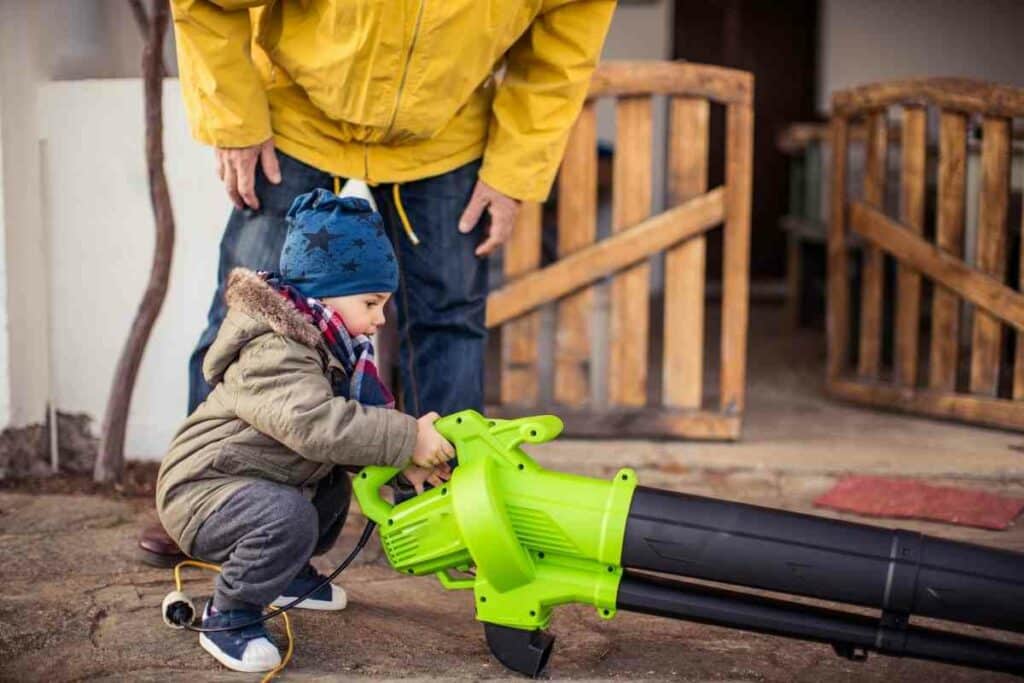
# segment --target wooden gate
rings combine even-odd
[[[697,64],[661,62],[601,64],[594,76],[588,100],[571,135],[559,175],[557,202],[557,260],[541,269],[542,207],[527,204],[505,255],[506,284],[489,296],[487,326],[502,328],[501,403],[487,408],[494,416],[553,411],[564,419],[568,434],[595,436],[664,436],[731,440],[739,436],[744,397],[747,321],[752,138],[752,76],[745,72]],[[720,367],[716,398],[705,384],[705,326],[706,232],[724,222],[720,331]],[[597,240],[597,100],[614,99],[616,126],[610,237]],[[652,216],[652,113],[656,94],[669,100],[668,210]],[[649,359],[651,257],[665,252],[662,320],[664,353],[658,364]],[[726,125],[725,184],[708,191],[709,120],[713,105],[724,105]],[[609,308],[607,329],[594,329],[596,293],[607,279]],[[541,345],[541,308],[554,307],[553,343]],[[650,397],[651,367],[661,367],[661,395]],[[596,392],[594,367],[605,367],[605,391]],[[550,368],[553,378],[542,378],[542,367]],[[549,397],[541,395],[544,384],[553,387]]]
[[[1024,90],[959,79],[927,79],[868,86],[835,94],[831,127],[833,158],[828,287],[828,389],[833,395],[866,404],[1017,429],[1024,429],[1024,299],[1021,290],[1020,226],[1008,230],[1012,117],[1024,116]],[[866,130],[862,193],[851,192],[849,182],[851,129],[862,124]],[[898,195],[886,202],[887,154],[899,148]],[[980,160],[979,189],[967,186],[973,157]],[[964,219],[974,191],[978,199],[977,222]],[[850,231],[866,241],[857,254],[849,250]],[[929,111],[939,141],[929,146]],[[890,126],[890,114],[898,114],[900,126]],[[935,182],[929,183],[929,167],[936,167]],[[857,296],[860,304],[851,308],[851,296]]]

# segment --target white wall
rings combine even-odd
[[[604,48],[602,58],[607,59],[671,59],[672,12],[673,4],[670,0],[656,0],[652,2],[633,4],[621,3],[617,6]]]
[[[5,390],[0,390],[0,429],[10,424],[10,393],[6,386],[9,375],[9,363],[7,301],[6,230],[5,212],[4,201],[4,161],[3,146],[4,138],[3,129],[4,92],[2,80],[0,80],[0,379],[6,380],[0,383]]]
[[[930,76],[959,76],[979,78],[1024,87],[1024,3],[1020,0],[822,0],[819,77],[819,109],[827,112],[832,91],[866,83],[907,77]]]
[[[46,72],[48,79],[63,80],[98,78],[121,78],[141,76],[142,35],[126,0],[32,0],[43,6],[46,18],[44,35],[40,37],[45,47]],[[169,75],[176,75],[173,31],[169,31],[165,43],[165,63]],[[148,12],[151,3],[144,0],[143,4]],[[26,0],[13,0],[22,3]]]
[[[47,300],[42,213],[37,125],[38,113],[35,90],[44,70],[40,34],[43,22],[42,7],[32,2],[1,2],[0,7],[0,98],[3,151],[3,181],[2,185],[5,259],[4,280],[4,345],[7,371],[0,382],[0,391],[8,406],[7,420],[2,426],[20,426],[44,420],[47,403],[49,372],[46,342]]]
[[[50,319],[54,352],[54,389],[58,409],[102,416],[114,368],[148,277],[155,233],[150,209],[143,145],[142,82],[134,79],[52,82],[40,90],[42,133],[46,140],[47,233],[51,239],[48,270],[52,303]],[[170,289],[144,357],[134,395],[127,436],[126,455],[131,458],[160,458],[185,413],[187,398],[187,358],[203,326],[215,283],[218,243],[230,206],[215,176],[212,153],[189,138],[178,82],[168,79],[164,89],[166,167],[177,229]]]
[[[0,0],[0,265],[0,429],[43,421],[51,392],[50,358],[47,344],[50,300],[46,275],[47,254],[41,162],[39,87],[52,79],[138,75],[142,42],[127,2],[120,0]],[[173,71],[173,44],[168,47],[168,63]]]

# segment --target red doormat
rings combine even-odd
[[[814,505],[868,516],[923,519],[996,530],[1005,530],[1024,508],[1024,499],[1012,498],[975,490],[930,485],[911,479],[894,479],[865,476],[850,476],[842,479],[834,487],[814,501]]]

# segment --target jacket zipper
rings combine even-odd
[[[414,31],[406,57],[401,77],[396,96],[395,103],[392,115],[385,133],[385,137],[390,134],[394,126],[407,77],[409,65],[416,45],[424,8],[425,0],[421,0],[418,5],[418,10],[415,24]]]

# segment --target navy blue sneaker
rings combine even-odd
[[[253,673],[268,671],[278,666],[281,661],[280,652],[271,639],[264,624],[262,623],[235,630],[200,634],[199,639],[201,646],[223,665],[235,671]],[[261,616],[260,611],[250,610],[232,610],[210,614],[212,603],[208,601],[203,614],[202,627],[213,628],[247,623]]]
[[[336,611],[344,609],[347,605],[347,595],[344,589],[334,584],[327,584],[317,589],[314,593],[296,606],[298,608],[326,611]],[[284,593],[271,603],[274,607],[283,607],[325,580],[326,576],[319,573],[311,564],[307,564],[285,589]]]

